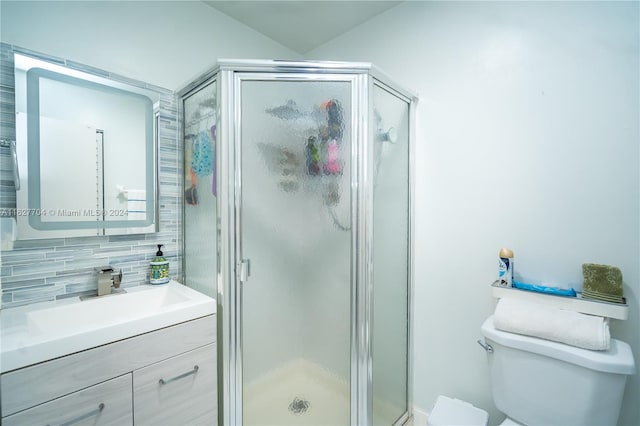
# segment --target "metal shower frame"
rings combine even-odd
[[[218,216],[217,231],[217,272],[218,398],[219,425],[242,425],[242,282],[241,169],[241,138],[240,89],[242,81],[339,81],[351,83],[352,120],[354,132],[351,147],[352,168],[351,183],[351,370],[351,425],[371,425],[373,418],[372,370],[373,264],[373,174],[374,170],[373,145],[369,142],[373,136],[374,117],[372,97],[373,87],[377,86],[409,104],[409,176],[408,285],[407,410],[395,424],[406,424],[412,417],[413,395],[413,289],[414,285],[413,266],[414,240],[412,236],[414,228],[415,113],[416,95],[394,83],[376,67],[369,63],[300,61],[251,60],[220,60],[216,67],[201,76],[177,93],[182,99],[212,83],[217,85],[218,121],[218,136],[216,157],[218,190],[216,199]]]

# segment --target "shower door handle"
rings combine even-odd
[[[240,262],[239,267],[239,279],[242,283],[247,282],[250,275],[250,260],[248,259],[244,259]]]

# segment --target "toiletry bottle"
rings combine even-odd
[[[506,248],[502,248],[499,253],[499,272],[498,285],[505,287],[513,287],[513,259],[514,255],[512,250]]]
[[[156,252],[156,256],[150,263],[151,268],[150,275],[150,284],[164,284],[169,282],[169,261],[163,257],[163,253],[161,250],[162,245],[158,243],[158,251]]]
[[[321,170],[320,165],[320,153],[319,144],[315,136],[309,136],[305,149],[306,161],[307,174],[311,176],[319,175]]]

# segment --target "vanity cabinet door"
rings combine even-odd
[[[121,376],[53,400],[37,406],[3,418],[1,423],[6,426],[45,425],[57,426],[61,425],[70,426],[93,425],[111,425],[124,426],[133,424],[132,407],[132,373]]]
[[[214,343],[202,347],[168,359],[133,372],[134,404],[134,419],[136,426],[189,425],[217,425],[217,382],[216,347]]]

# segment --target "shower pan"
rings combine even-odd
[[[382,425],[405,424],[411,416],[411,348],[410,329],[412,286],[412,118],[416,97],[395,84],[369,63],[221,60],[217,66],[180,91],[184,142],[184,258],[185,284],[217,298],[219,385],[217,394],[220,425]]]

